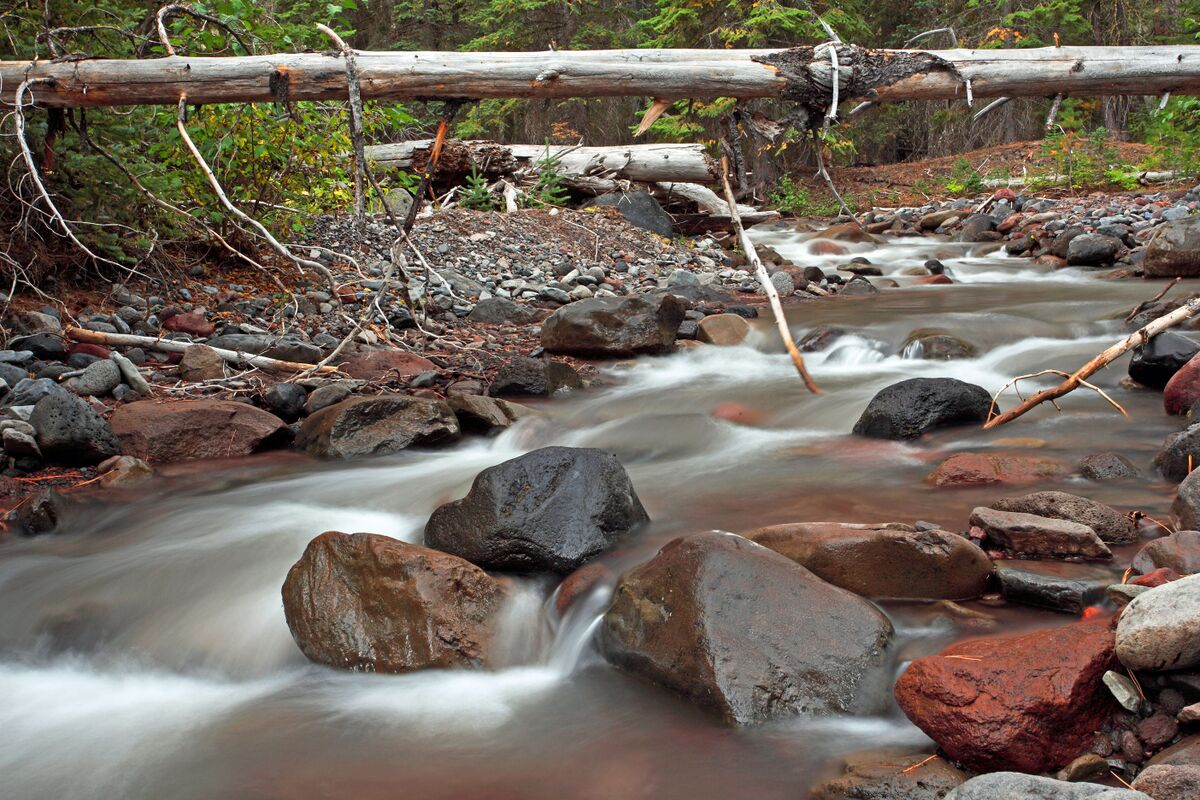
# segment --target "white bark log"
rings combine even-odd
[[[719,197],[716,193],[706,187],[694,183],[666,182],[659,182],[654,185],[653,194],[661,200],[671,196],[680,197],[696,204],[700,212],[719,217],[729,217],[729,208],[727,202]],[[741,221],[749,226],[778,218],[780,214],[775,211],[761,211],[751,206],[738,203],[736,208]]]
[[[182,353],[196,344],[131,334],[114,334],[83,329],[73,326],[68,326],[63,330],[67,337],[75,341],[99,344],[108,346],[141,347],[163,352]],[[295,372],[313,370],[315,365],[277,359],[219,348],[212,348],[224,361],[234,364],[243,364],[269,370],[291,371]],[[322,373],[337,373],[337,367],[324,366],[314,370]]]
[[[778,97],[808,81],[830,86],[829,54],[804,47],[791,50],[634,50],[497,53],[477,52],[364,52],[357,54],[363,99],[467,98],[643,96],[664,99],[728,97]],[[1002,50],[893,51],[853,49],[862,56],[859,64],[839,51],[841,97],[888,101],[965,98],[968,81],[975,97],[1200,93],[1200,45],[1133,47],[1072,47]],[[345,63],[333,54],[310,53],[231,57],[168,57],[144,60],[0,61],[0,81],[6,102],[12,102],[16,87],[27,80],[49,80],[33,94],[40,106],[83,107],[176,103],[183,93],[196,104],[347,98]],[[795,70],[791,82],[781,69],[754,59],[794,55]],[[925,70],[895,69],[914,55],[935,61]]]

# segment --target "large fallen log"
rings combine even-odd
[[[550,158],[555,159],[557,172],[565,179],[591,176],[643,182],[671,181],[701,183],[717,180],[716,165],[700,144],[648,144],[599,147],[518,144],[504,145],[489,141],[447,140],[444,146],[434,175],[467,175],[473,168],[491,179],[525,170],[537,171],[541,163]],[[365,148],[366,158],[379,166],[421,170],[426,166],[433,139],[369,146]]]
[[[827,45],[784,49],[730,50],[647,49],[599,51],[497,52],[361,52],[356,55],[363,100],[438,98],[538,98],[645,96],[658,98],[777,97],[798,101],[815,108],[829,105],[834,71]],[[839,98],[885,101],[1028,96],[1200,93],[1200,46],[1076,47],[1024,49],[880,50],[837,44],[836,55]],[[344,59],[333,52],[232,57],[168,57],[145,60],[84,59],[0,62],[0,81],[7,103],[15,99],[15,89],[27,80],[46,80],[32,92],[39,106],[84,107],[177,103],[183,93],[195,104],[345,99],[348,93]]]
[[[190,343],[132,334],[122,334],[94,331],[66,325],[64,332],[67,337],[75,341],[109,346],[140,347],[168,353],[182,353],[195,344]],[[311,370],[322,373],[336,373],[338,368],[331,366],[316,367],[311,364],[294,362],[220,348],[212,348],[224,361],[237,365],[244,364],[262,369],[298,372]]]

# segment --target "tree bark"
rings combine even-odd
[[[438,98],[540,98],[642,96],[659,98],[784,97],[827,110],[833,74],[826,45],[775,50],[633,50],[494,53],[478,52],[362,52],[357,54],[363,100]],[[874,50],[838,43],[839,93],[842,101],[860,98],[883,101],[1024,96],[1200,93],[1200,46],[1078,47],[1001,50]],[[328,52],[235,57],[167,57],[149,60],[0,61],[0,82],[7,102],[12,102],[14,88],[28,80],[48,80],[34,92],[37,104],[48,107],[89,107],[176,103],[183,93],[196,104],[341,99],[348,97],[344,60]]]
[[[188,348],[196,344],[131,334],[113,334],[85,329],[67,325],[64,331],[67,337],[75,341],[111,346],[134,347],[142,347],[164,352],[182,353]],[[314,370],[321,373],[336,373],[338,368],[331,366],[316,367],[312,364],[293,362],[219,348],[212,348],[224,361],[234,364],[243,364],[269,370],[276,370],[297,372]]]

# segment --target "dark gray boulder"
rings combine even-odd
[[[535,309],[517,303],[507,298],[493,297],[480,300],[468,315],[468,319],[475,322],[487,324],[525,325],[538,321],[539,315]]]
[[[682,302],[670,293],[654,296],[643,295],[615,298],[595,298],[578,301],[560,308],[543,322],[540,341],[548,352],[590,356],[627,356],[670,351],[686,310]]]
[[[1179,370],[1200,351],[1200,344],[1188,337],[1172,331],[1166,331],[1151,338],[1146,344],[1133,349],[1128,369],[1128,373],[1131,378],[1144,386],[1161,390]]]
[[[1146,277],[1174,277],[1179,276],[1187,278],[1200,276],[1200,217],[1193,216],[1184,219],[1167,222],[1160,226],[1146,247],[1143,265]]]
[[[914,378],[891,385],[878,392],[865,409],[852,432],[857,435],[885,439],[913,439],[933,429],[972,424],[981,424],[986,421],[992,397],[981,387],[951,378]]]
[[[604,206],[616,208],[627,221],[634,225],[668,238],[674,235],[673,221],[655,198],[645,191],[612,193],[599,196],[590,204],[596,206]]]
[[[1122,242],[1117,238],[1098,233],[1086,233],[1073,238],[1068,245],[1066,258],[1069,265],[1076,266],[1101,266],[1111,264],[1122,247]]]
[[[495,375],[491,384],[489,393],[493,396],[543,396],[552,395],[561,389],[577,389],[583,386],[582,380],[573,367],[561,361],[546,361],[525,357],[517,357],[502,365]]]
[[[459,556],[486,569],[532,572],[545,571],[567,574],[613,545],[616,541],[649,519],[624,468],[612,454],[592,448],[546,447],[484,470],[476,477],[467,496],[435,509],[425,528],[425,545]]]
[[[48,395],[37,401],[29,421],[34,426],[38,446],[46,460],[67,464],[91,465],[121,453],[120,444],[109,423],[84,400],[65,393]]]
[[[288,422],[296,421],[304,414],[307,397],[307,393],[304,387],[290,383],[280,383],[271,387],[264,395],[264,404],[269,411]]]

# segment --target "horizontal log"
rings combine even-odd
[[[141,335],[108,333],[79,328],[74,326],[66,326],[64,332],[67,337],[75,341],[109,346],[140,347],[163,352],[182,353],[196,344]],[[219,348],[211,348],[225,361],[236,365],[245,364],[263,369],[299,372],[310,370],[322,373],[336,373],[338,368],[330,366],[314,368],[314,365],[277,359]]]
[[[438,174],[466,174],[473,167],[489,177],[508,175],[518,170],[533,169],[549,156],[558,159],[557,170],[564,179],[590,176],[646,182],[672,181],[707,182],[716,180],[716,166],[701,144],[648,144],[602,147],[585,147],[561,145],[500,144],[488,141],[466,141],[448,140],[438,161]],[[369,146],[365,149],[367,159],[381,166],[407,169],[425,166],[433,139]]]
[[[781,97],[813,101],[832,83],[829,53],[821,47],[798,47],[781,50],[689,50],[685,49],[521,52],[359,52],[357,58],[364,100],[402,100],[428,98],[548,98],[626,96],[666,98]],[[964,98],[969,80],[974,97],[1188,93],[1200,93],[1200,46],[1094,47],[919,51],[877,50],[838,45],[840,98],[890,101]],[[5,101],[12,103],[18,86],[27,79],[39,81],[32,90],[37,105],[59,107],[87,107],[176,103],[183,92],[196,104],[346,99],[345,62],[333,52],[232,57],[168,57],[146,60],[0,61],[0,83]]]

